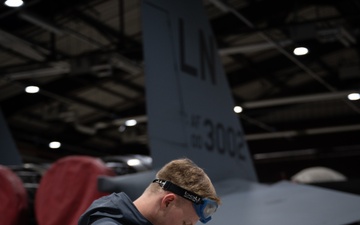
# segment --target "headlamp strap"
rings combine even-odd
[[[158,183],[163,189],[174,193],[195,203],[195,204],[199,204],[202,202],[203,198],[200,196],[194,193],[180,187],[181,186],[176,185],[169,181],[160,179],[155,179],[154,178],[153,183]]]

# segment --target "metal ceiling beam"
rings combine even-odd
[[[69,28],[59,26],[53,22],[50,22],[38,15],[34,13],[28,11],[26,12],[20,12],[19,15],[20,18],[29,22],[44,29],[48,31],[56,34],[59,35],[67,34],[72,36],[95,47],[100,48],[105,47],[103,44],[80,33],[76,31]]]
[[[329,84],[310,69],[290,54],[281,46],[275,41],[273,40],[267,35],[263,32],[258,30],[257,34],[262,38],[273,45],[278,51],[284,55],[289,59],[319,82],[329,90],[332,91],[336,91],[336,88]],[[227,5],[220,0],[209,0],[213,3],[216,2],[215,6],[216,5],[220,5],[221,4],[223,5],[220,9],[227,13],[231,13],[250,28],[254,29],[256,28],[254,24],[246,18],[235,9]]]
[[[219,54],[222,56],[227,55],[243,53],[250,53],[259,51],[263,51],[276,48],[276,47],[277,46],[270,42],[264,42],[260,43],[255,43],[229,47],[227,48],[223,48],[219,50]],[[353,44],[356,44],[356,38],[352,35],[343,27],[338,27],[340,28],[322,29],[318,29],[314,35],[313,39],[316,39],[316,36],[332,36],[336,38],[346,47],[348,47]],[[281,41],[276,41],[278,42],[276,43],[282,47],[290,46],[288,45],[294,44],[294,40],[285,40]]]
[[[70,65],[66,62],[55,62],[53,63],[47,67],[46,67],[30,70],[20,71],[22,72],[9,73],[4,75],[5,79],[10,81],[17,80],[28,79],[45,77],[62,75],[70,72],[71,70]]]
[[[87,15],[80,11],[77,11],[75,14],[78,18],[85,22],[99,31],[103,36],[107,37],[108,40],[112,41],[112,39],[117,40],[118,40],[120,35],[122,35],[118,31],[106,25],[92,17]],[[125,43],[121,43],[122,46],[131,46],[142,47],[141,44],[129,38],[124,35],[123,34],[121,40],[125,41],[123,42]]]
[[[43,61],[47,58],[45,57],[50,54],[49,50],[34,44],[26,40],[8,32],[0,29],[0,44],[4,46],[6,48],[16,52],[26,57],[39,62]]]
[[[222,56],[234,54],[245,53],[250,53],[260,51],[264,51],[266,50],[275,48],[275,46],[271,43],[265,42],[261,42],[263,43],[246,44],[246,45],[227,47],[229,48],[223,48],[219,50],[219,54]],[[293,42],[292,40],[285,40],[278,43],[282,46],[287,46],[294,43]]]
[[[360,124],[354,124],[356,125],[338,126],[337,126],[313,128],[302,130],[292,130],[276,132],[264,133],[253,134],[249,134],[245,135],[245,139],[248,141],[262,140],[266,139],[285,138],[289,138],[297,136],[298,136],[325,134],[343,132],[356,131],[360,130]]]
[[[335,92],[327,93],[314,94],[310,95],[297,96],[282,98],[270,99],[257,101],[249,102],[244,102],[241,106],[248,109],[252,109],[264,107],[269,107],[282,105],[291,104],[296,104],[310,102],[327,100],[338,99],[346,99],[347,95],[357,91],[350,90],[348,91]]]
[[[58,35],[63,35],[63,32],[61,28],[56,25],[56,24],[42,18],[40,16],[30,12],[26,11],[21,11],[18,15],[21,19],[25,20],[44,29],[54,33]]]
[[[270,43],[274,45],[278,51],[288,58],[288,59],[294,63],[317,81],[320,83],[331,92],[336,92],[337,90],[336,88],[327,82],[321,77],[296,58],[291,54],[289,53],[281,46],[275,41],[263,32],[259,31],[256,33],[265,40]],[[223,2],[220,0],[210,0],[213,4],[226,13],[231,13],[237,18],[249,27],[249,28],[254,29],[256,28],[254,24],[246,18],[235,9],[227,5]],[[360,109],[356,106],[348,101],[344,102],[356,112],[360,114]],[[223,5],[220,8],[219,5]]]

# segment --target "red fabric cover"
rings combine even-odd
[[[20,177],[14,172],[5,166],[0,165],[0,220],[2,225],[15,225],[26,224],[28,220],[28,199],[27,192]]]
[[[109,193],[99,192],[97,188],[97,179],[99,175],[108,176],[113,176],[115,175],[114,171],[109,168],[99,159],[88,156],[68,156],[56,161],[43,176],[40,182],[35,198],[35,212],[38,224],[39,225],[77,225],[78,219],[90,205],[94,200]]]

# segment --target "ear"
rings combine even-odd
[[[162,198],[161,207],[164,208],[168,207],[170,203],[174,202],[174,201],[176,198],[175,194],[171,193],[167,194]]]

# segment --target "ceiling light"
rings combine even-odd
[[[23,5],[23,1],[21,0],[6,0],[4,4],[9,7],[21,7],[19,6]]]
[[[125,121],[125,125],[128,126],[134,126],[138,123],[137,122],[135,119],[132,119]]]
[[[358,93],[352,93],[348,95],[348,99],[353,101],[358,100],[360,99],[360,94]]]
[[[296,48],[295,48],[293,52],[295,56],[296,55],[298,56],[302,55],[305,55],[309,52],[307,48],[305,47],[298,47]]]
[[[39,87],[35,86],[27,86],[25,89],[26,92],[29,93],[35,93],[39,92]]]
[[[61,144],[61,143],[57,141],[52,141],[54,142],[50,142],[49,145],[50,148],[55,149],[60,148]]]
[[[234,112],[237,113],[241,113],[243,110],[244,109],[240,106],[235,106],[234,108]]]
[[[131,159],[127,161],[127,164],[130,166],[135,166],[140,165],[140,160],[138,159]]]

